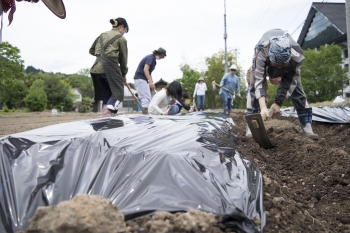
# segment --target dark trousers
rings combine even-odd
[[[300,111],[305,109],[306,103],[306,96],[304,92],[302,87],[300,78],[298,77],[289,76],[285,75],[286,76],[282,76],[282,78],[278,88],[277,91],[275,99],[275,103],[282,102],[286,97],[290,96],[291,99],[294,107],[296,111]],[[260,109],[260,107],[258,99],[256,99],[255,94],[254,79],[252,83],[250,86],[250,93],[249,93],[251,98],[250,105],[249,107],[249,103],[246,104],[248,104],[247,108],[256,109]],[[265,79],[263,86],[266,88],[267,84]],[[266,89],[265,90],[267,93]]]
[[[107,104],[108,100],[111,98],[112,94],[107,78],[108,77],[104,74],[95,74],[91,73],[91,75],[93,78],[93,80],[97,80],[94,83],[94,87],[95,89],[98,88],[98,94],[99,92],[104,105]],[[98,100],[96,97],[95,98],[95,100]],[[96,94],[96,91],[95,92]]]

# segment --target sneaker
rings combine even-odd
[[[111,111],[112,113],[116,114],[118,111],[118,106],[121,102],[118,100],[117,100],[114,105],[108,104],[107,105],[107,109]]]

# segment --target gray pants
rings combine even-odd
[[[142,79],[134,79],[134,83],[139,97],[140,98],[142,103],[142,107],[147,108],[148,108],[151,100],[151,93],[149,85],[147,81]]]

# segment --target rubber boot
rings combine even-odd
[[[300,126],[302,130],[301,133],[302,134],[309,138],[314,140],[318,140],[319,138],[319,136],[317,134],[313,133],[312,126],[312,108],[305,108],[305,109],[297,111],[299,122]]]

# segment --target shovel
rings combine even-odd
[[[258,114],[254,114],[245,116],[245,117],[253,138],[260,146],[266,149],[272,148],[274,147],[269,138],[264,125],[263,120],[260,113],[256,113]],[[269,114],[271,118],[275,112],[275,109],[272,109]]]
[[[236,96],[237,97],[242,98],[242,97],[238,95],[224,87],[218,84],[214,81],[212,83],[213,90],[216,90],[216,86],[217,86],[224,89],[226,91]]]
[[[143,114],[148,114],[148,111],[144,108],[143,107],[139,101],[138,100],[138,99],[131,90],[131,89],[127,82],[125,82],[126,85],[128,89],[132,95],[135,100],[137,104],[141,109]]]

